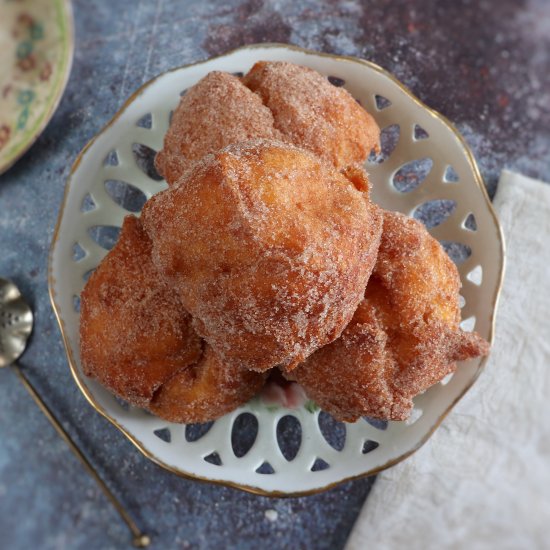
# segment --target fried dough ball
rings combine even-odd
[[[268,62],[262,61],[257,63],[243,79],[244,84],[260,95],[264,103],[273,113],[276,128],[293,144],[310,150],[340,169],[348,166],[365,162],[371,150],[379,148],[380,130],[373,117],[362,108],[346,89],[332,85],[324,76],[311,69],[286,62]]]
[[[155,196],[147,202],[142,214],[144,226],[153,243],[153,260],[167,281],[178,291],[183,307],[192,314],[194,327],[227,365],[238,365],[261,372],[281,364],[290,370],[318,348],[337,338],[350,320],[362,297],[375,260],[381,229],[381,214],[367,199],[368,181],[362,170],[349,171],[348,178],[305,151],[277,142],[254,141],[229,147],[204,159],[188,172],[179,184]]]
[[[157,391],[149,407],[151,412],[171,422],[198,423],[212,420],[232,411],[239,406],[247,402],[258,393],[264,384],[267,375],[244,369],[237,365],[229,366],[224,364],[210,346],[205,345],[205,351],[199,362],[188,369],[181,369]]]
[[[489,354],[489,344],[476,333],[463,332],[459,327],[460,319],[459,297],[460,281],[457,269],[440,245],[419,222],[401,214],[385,212],[382,237],[375,268],[367,286],[365,297],[355,313],[351,322],[338,340],[316,352],[308,360],[286,376],[302,384],[309,397],[337,419],[352,422],[363,415],[384,420],[404,420],[410,415],[413,405],[412,398],[424,391],[456,369],[456,361]]]
[[[210,73],[185,93],[173,114],[170,126],[164,138],[164,147],[155,158],[155,165],[158,171],[170,185],[175,183],[191,164],[207,154],[212,153],[230,144],[247,140],[251,138],[264,138],[277,139],[281,137],[279,133],[274,127],[272,113],[262,102],[259,96],[252,92],[241,83],[240,79],[228,73],[215,71]]]
[[[84,373],[96,379],[113,393],[135,406],[150,408],[159,416],[176,422],[200,422],[214,419],[244,403],[254,395],[263,384],[263,376],[242,369],[226,368],[193,330],[190,316],[182,307],[177,295],[166,286],[151,260],[151,244],[138,219],[130,216],[125,218],[119,241],[91,276],[81,296],[80,349]]]
[[[155,159],[155,167],[171,186],[176,184],[187,169],[206,154],[215,152],[226,146],[253,138],[276,139],[310,150],[339,169],[364,162],[372,149],[378,149],[380,131],[375,121],[353,98],[345,89],[332,86],[325,77],[308,68],[284,62],[260,62],[242,79],[225,72],[211,72],[185,93],[173,114],[171,123],[164,139],[164,146]]]
[[[94,377],[116,394],[137,406],[146,406],[156,390],[180,368],[193,364],[201,357],[201,342],[191,326],[191,318],[182,308],[176,295],[167,289],[150,259],[151,244],[136,217],[127,217],[124,222],[119,241],[91,276],[81,295],[81,322],[80,326],[81,358],[85,374]]]

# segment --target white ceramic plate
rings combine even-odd
[[[107,251],[99,245],[110,233],[89,229],[98,226],[120,226],[127,211],[120,204],[132,206],[166,187],[165,182],[156,180],[144,162],[148,149],[160,150],[171,112],[177,105],[181,93],[211,71],[246,72],[257,60],[283,60],[308,66],[327,76],[337,77],[376,119],[381,128],[399,125],[399,141],[387,158],[366,165],[374,185],[373,199],[385,208],[423,217],[435,223],[428,211],[435,205],[440,215],[430,232],[438,239],[462,245],[449,245],[452,251],[471,250],[470,256],[459,264],[465,304],[462,310],[465,328],[475,330],[492,342],[495,311],[503,273],[504,255],[502,234],[473,158],[463,139],[448,121],[422,104],[390,74],[366,61],[320,54],[282,45],[259,45],[246,47],[217,58],[162,74],[139,89],[101,132],[85,147],[72,168],[51,249],[49,282],[52,302],[59,321],[71,369],[78,385],[92,406],[120,429],[145,455],[170,471],[186,476],[217,482],[264,494],[292,495],[316,492],[348,479],[373,474],[406,458],[423,444],[480,373],[485,360],[477,359],[460,364],[454,375],[417,398],[411,421],[379,423],[362,419],[353,424],[330,424],[328,416],[309,406],[293,410],[266,406],[258,399],[216,421],[206,434],[196,440],[185,426],[170,424],[138,409],[125,407],[100,385],[82,375],[79,357],[78,297],[84,285],[84,275],[97,266]],[[243,456],[232,448],[232,431],[243,427],[238,417],[246,411],[257,419],[258,433],[253,445]],[[293,430],[294,459],[286,459],[277,440],[277,424],[288,414],[301,423],[301,435]],[[386,139],[396,138],[396,126],[383,132]],[[318,423],[330,431],[327,442]],[[442,200],[455,202],[433,203]]]

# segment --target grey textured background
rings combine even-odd
[[[154,540],[152,548],[341,549],[372,481],[358,480],[317,496],[286,500],[255,497],[238,491],[184,480],[163,471],[140,455],[129,442],[88,406],[72,381],[47,293],[47,254],[68,171],[80,149],[107,122],[136,87],[170,67],[200,60],[246,43],[266,41],[288,42],[313,49],[368,58],[388,68],[423,100],[455,122],[473,148],[490,191],[494,191],[499,172],[504,166],[550,180],[550,4],[544,0],[432,1],[289,0],[165,1],[79,0],[74,3],[76,38],[74,66],[66,93],[50,125],[30,151],[0,179],[0,275],[14,279],[31,302],[36,316],[35,332],[22,362],[33,382],[111,486]],[[5,369],[0,375],[0,548],[129,548],[127,528],[28,397],[11,371]],[[264,511],[277,510],[278,518],[270,522]]]

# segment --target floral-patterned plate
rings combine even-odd
[[[69,0],[0,0],[0,175],[28,150],[43,130],[55,112],[67,82],[71,66],[74,47],[72,13]]]

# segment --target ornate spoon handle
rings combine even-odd
[[[150,539],[147,534],[142,533],[118,499],[111,491],[89,461],[80,450],[42,399],[17,363],[12,363],[11,367],[19,378],[36,403],[58,433],[94,479],[115,508],[132,533],[133,541],[133,546],[140,548],[148,547]]]

